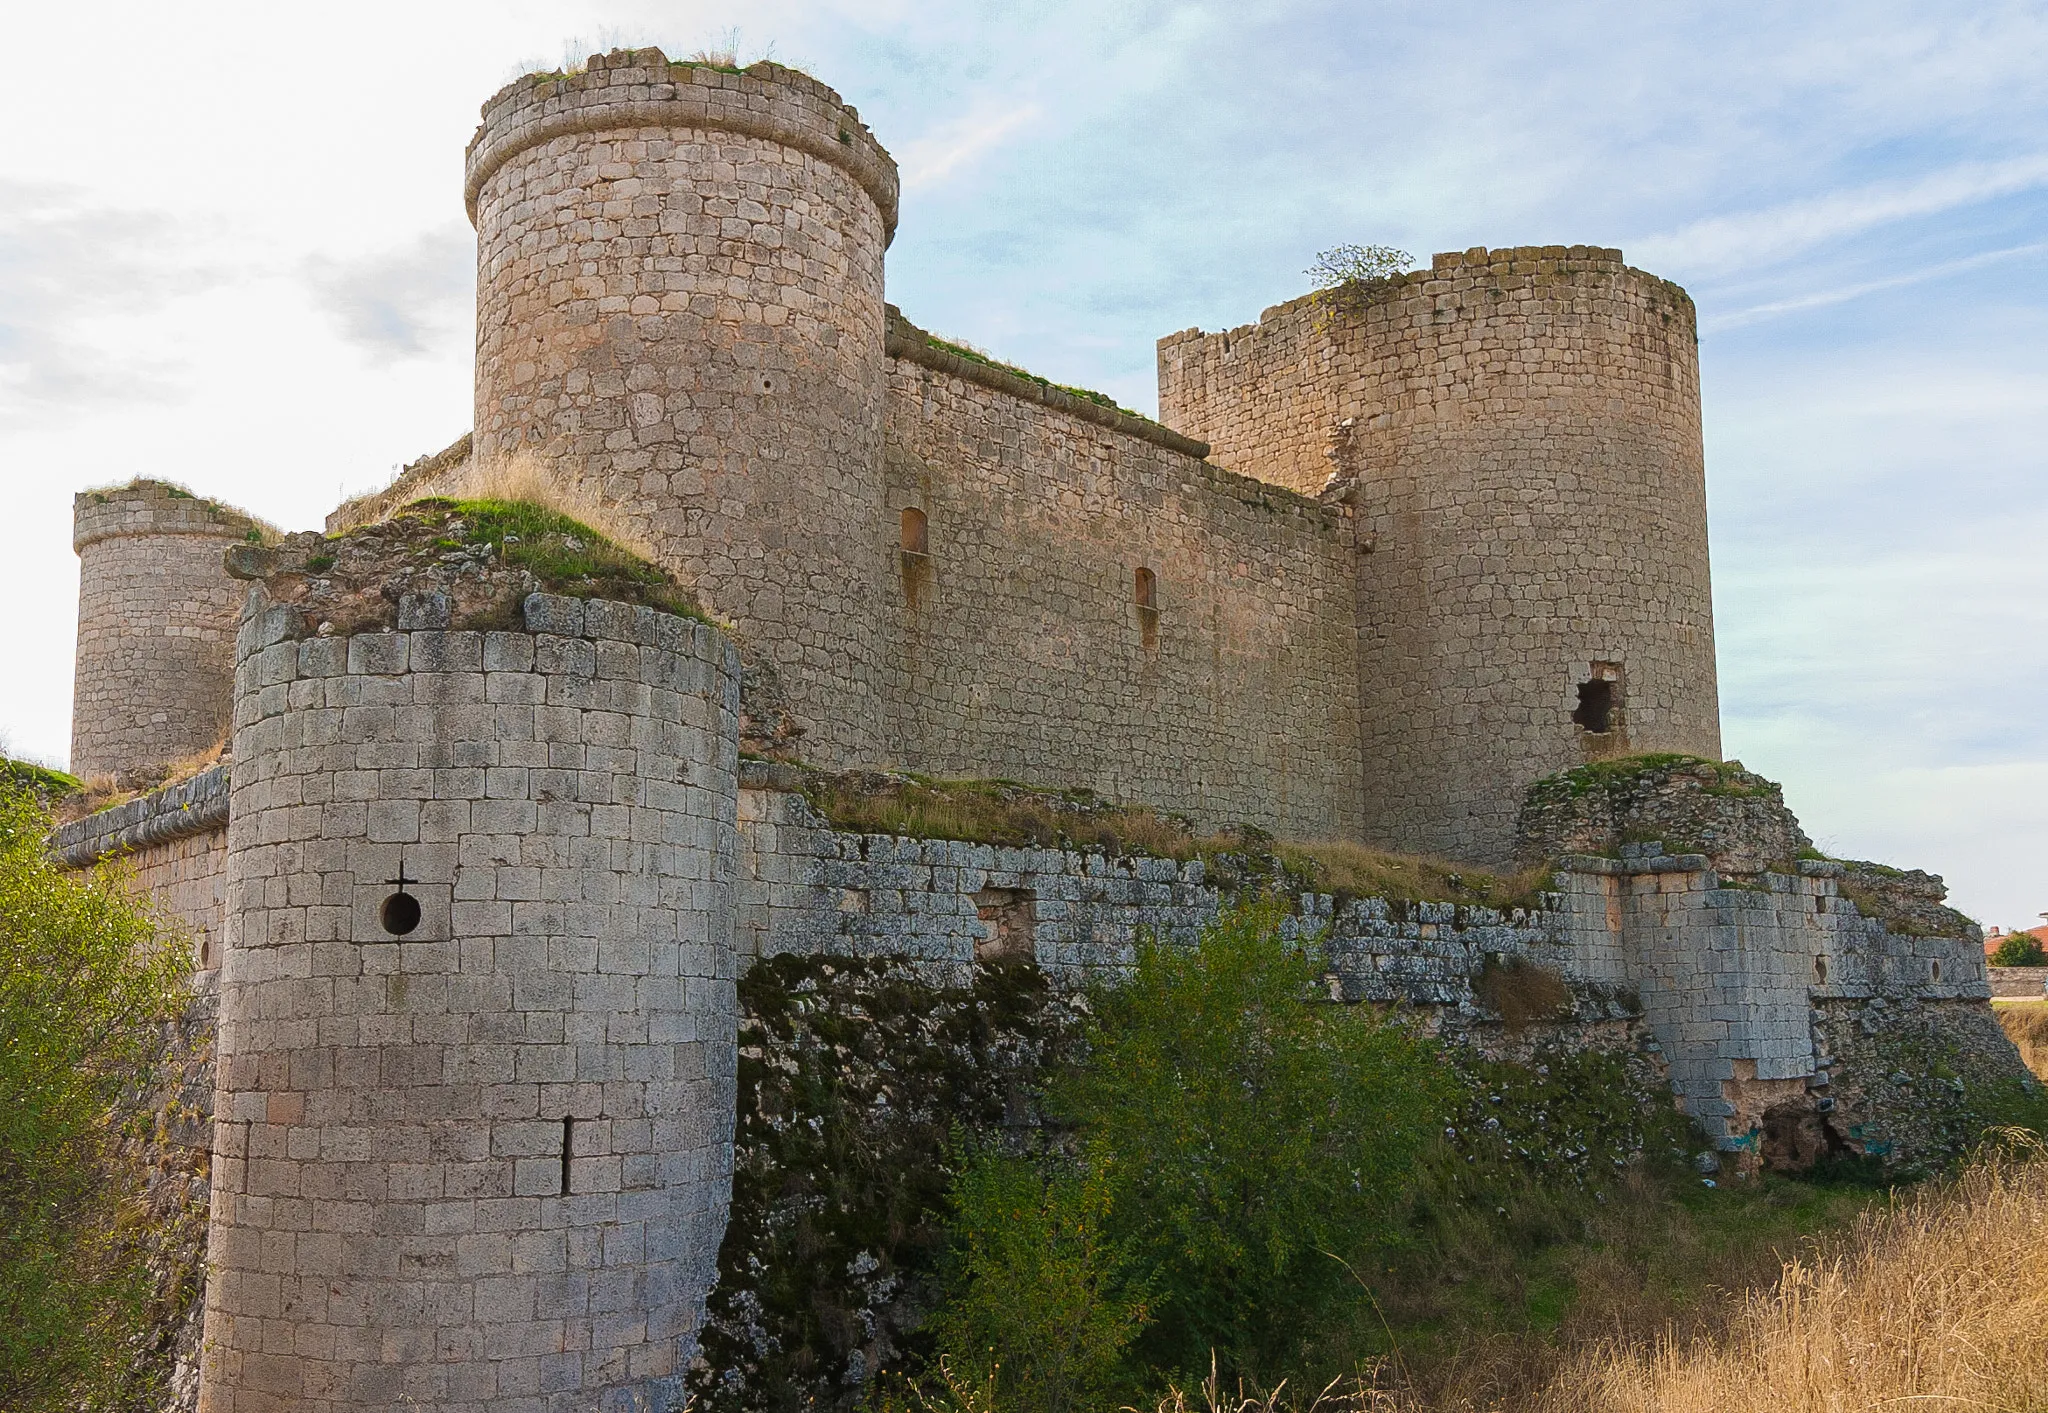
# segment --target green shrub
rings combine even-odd
[[[148,1236],[138,1219],[139,1172],[123,1155],[118,1116],[124,1099],[146,1091],[163,1024],[179,1012],[189,953],[180,940],[161,936],[114,876],[73,876],[53,867],[43,848],[50,821],[36,795],[12,779],[0,779],[0,1406],[18,1413],[116,1406],[138,1397],[139,1337],[152,1287],[143,1249]]]
[[[2002,938],[1989,956],[1990,965],[2002,967],[2037,967],[2048,963],[2048,957],[2040,940],[2029,933],[2016,931]]]
[[[934,1322],[940,1345],[953,1369],[974,1371],[993,1385],[999,1406],[1059,1413],[1115,1406],[1129,1389],[1126,1350],[1144,1323],[1147,1308],[1127,1251],[1108,1238],[1109,1192],[1099,1173],[1079,1172],[984,1148],[965,1157],[951,1190],[960,1247],[953,1298]]]
[[[1285,1365],[1307,1329],[1336,1302],[1363,1298],[1346,1265],[1393,1231],[1415,1163],[1450,1095],[1430,1049],[1365,1007],[1334,1005],[1324,997],[1320,951],[1282,938],[1280,908],[1262,903],[1225,913],[1192,949],[1143,941],[1130,979],[1100,995],[1088,1062],[1056,1091],[1080,1129],[1083,1158],[1109,1193],[1108,1231],[1129,1251],[1157,1305],[1136,1348],[1150,1366],[1166,1374],[1206,1373],[1213,1350],[1228,1372],[1257,1376]]]

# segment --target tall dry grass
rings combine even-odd
[[[1744,1297],[1731,1332],[1720,1340],[1597,1349],[1566,1371],[1534,1406],[1549,1413],[1835,1413],[1912,1406],[2021,1412],[2048,1409],[2048,1157],[2036,1142],[2030,1155],[1982,1160],[1953,1182],[1902,1198],[1866,1216],[1839,1254],[1792,1260],[1774,1288]]]
[[[1994,1012],[2001,1026],[2017,1048],[2024,1063],[2037,1078],[2048,1080],[2048,1002],[2022,1001],[2014,1003],[1994,1003]]]
[[[615,506],[607,504],[586,483],[558,474],[535,457],[521,450],[489,461],[472,460],[431,487],[431,494],[458,500],[500,500],[532,503],[576,521],[650,563],[661,563],[650,540]]]

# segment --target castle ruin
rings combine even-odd
[[[140,772],[231,738],[228,763],[60,830],[54,847],[76,866],[114,856],[201,940],[201,1005],[218,1007],[202,1409],[675,1407],[723,1232],[734,1105],[734,980],[753,958],[794,950],[902,956],[957,971],[1000,944],[1068,976],[1115,970],[1141,927],[1184,936],[1227,901],[1197,862],[882,836],[835,829],[804,802],[792,765],[1033,781],[1295,839],[1342,840],[1496,866],[1526,847],[1530,786],[1592,763],[1660,752],[1693,811],[1655,840],[1609,831],[1562,847],[1541,908],[1502,912],[1305,895],[1297,911],[1327,928],[1335,994],[1469,1016],[1487,959],[1531,958],[1570,981],[1581,1019],[1650,1049],[1709,1142],[1742,1157],[1801,1122],[1861,1151],[1885,1152],[1883,1103],[1835,1103],[1837,1061],[1904,1015],[1967,1033],[1995,1070],[1981,949],[1967,926],[1896,932],[1843,895],[1843,865],[1790,852],[1679,836],[1728,802],[1783,812],[1760,781],[1720,767],[1695,318],[1687,294],[1601,248],[1552,246],[1438,255],[1429,270],[1285,303],[1244,328],[1161,339],[1159,423],[936,340],[884,302],[884,253],[897,223],[897,168],[851,107],[809,76],[764,62],[740,72],[634,49],[512,83],[485,104],[463,192],[479,238],[474,433],[328,521],[346,536],[486,465],[522,460],[615,513],[724,628],[642,606],[535,592],[512,623],[466,624],[433,592],[403,594],[380,630],[323,630],[227,551],[276,538],[249,517],[147,480],[78,497],[81,603],[73,764],[80,773]],[[747,736],[748,691],[772,691],[787,727],[768,748]]]

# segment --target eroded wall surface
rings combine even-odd
[[[1269,310],[1258,324],[1212,335],[1191,331],[1160,341],[1161,418],[1212,445],[1219,464],[1300,490],[1317,491],[1334,472],[1355,504],[1361,541],[1360,684],[1366,839],[1391,847],[1487,862],[1508,858],[1521,793],[1535,780],[1600,756],[1664,751],[1720,756],[1694,312],[1682,289],[1624,265],[1617,250],[1532,247],[1437,257],[1435,267],[1335,301],[1313,296]],[[1590,726],[1577,721],[1582,683],[1607,682],[1614,710]]]
[[[1213,826],[1243,821],[1296,838],[1352,837],[1358,829],[1361,788],[1354,611],[1355,549],[1344,513],[1226,472],[1170,447],[899,357],[888,364],[887,473],[893,536],[906,509],[925,516],[926,554],[898,553],[886,628],[893,650],[885,695],[898,764],[924,773],[1000,777],[1093,788],[1109,798],[1147,802]],[[1139,572],[1150,575],[1148,608]]]

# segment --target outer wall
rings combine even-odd
[[[823,765],[882,760],[875,622],[895,540],[882,523],[883,255],[894,213],[894,167],[832,91],[785,70],[764,78],[667,63],[651,50],[652,59],[550,82],[522,81],[492,100],[471,157],[479,247],[476,456],[485,465],[524,449],[593,486],[706,602],[776,661],[808,735],[805,756]]]
[[[83,778],[136,770],[210,749],[224,737],[230,721],[233,642],[245,587],[228,578],[222,567],[223,550],[257,528],[256,521],[158,483],[140,482],[132,486],[79,493],[74,502],[74,544],[81,561],[70,769]]]
[[[731,896],[736,853],[737,657],[715,631],[648,610],[535,597],[523,633],[416,631],[294,641],[289,610],[263,610],[244,625],[238,668],[203,1409],[316,1413],[420,1406],[456,1413],[667,1407],[712,1278],[729,1195],[735,1055]],[[422,917],[402,940],[384,930],[379,913],[401,873]],[[568,1195],[562,1194],[564,1117],[573,1118]]]
[[[1358,829],[1359,772],[1353,579],[1357,557],[1344,515],[1147,442],[904,360],[891,359],[887,428],[891,520],[914,508],[926,514],[929,556],[899,556],[890,596],[895,648],[887,692],[901,763],[932,774],[994,776],[1093,788],[1106,796],[1186,812],[1208,827],[1245,821],[1296,838],[1352,837]],[[1154,610],[1138,603],[1138,570],[1153,574]]]
[[[1622,265],[1618,252],[1550,247],[1446,257],[1334,318],[1308,299],[1270,312],[1253,328],[1162,341],[1162,409],[1184,432],[1214,441],[1218,459],[1238,470],[1301,486],[1335,469],[1358,476],[1359,527],[1374,549],[1363,562],[1360,613],[1365,835],[1376,843],[1482,861],[1502,861],[1512,852],[1515,811],[1529,782],[1599,756],[1633,750],[1720,755],[1694,313],[1683,290]],[[1623,703],[1619,730],[1594,740],[1570,719],[1595,662],[1618,665]]]

